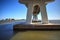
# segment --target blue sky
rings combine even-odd
[[[0,0],[0,20],[3,19],[9,18],[20,19],[26,19],[27,9],[25,5],[18,2],[18,0]],[[46,5],[48,17],[49,20],[60,20],[60,0],[55,0],[54,2],[50,3],[49,3]],[[41,19],[41,12],[38,16],[38,19]]]

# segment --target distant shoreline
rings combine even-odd
[[[21,20],[11,20],[13,21],[8,21],[0,22],[0,25],[7,24],[16,23],[14,22],[19,22]]]
[[[0,22],[0,25],[9,24],[17,22],[22,22],[27,20],[14,20],[12,21],[8,21]],[[49,20],[49,24],[50,23],[60,24],[60,20]]]

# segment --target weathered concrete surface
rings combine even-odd
[[[58,24],[16,24],[18,25],[14,25],[13,29],[16,30],[60,30],[60,25]]]

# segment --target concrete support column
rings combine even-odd
[[[33,4],[29,3],[28,5],[28,9],[26,18],[26,22],[29,24],[32,23],[32,19],[33,11]]]
[[[40,5],[40,9],[42,18],[42,23],[47,24],[48,23],[48,19],[46,9],[46,5],[42,3],[42,5]]]
[[[33,21],[38,21],[38,19],[37,15],[33,15]]]

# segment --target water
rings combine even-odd
[[[15,35],[16,31],[13,31],[13,25],[18,24],[20,24],[22,22],[23,23],[25,21],[17,21],[19,22],[14,22],[6,24],[0,24],[0,40],[9,40]]]
[[[26,21],[18,21],[16,22],[15,22],[3,24],[0,25],[0,30],[13,30],[13,25],[23,23]]]
[[[53,23],[60,24],[60,20],[49,20],[50,23]]]
[[[43,39],[50,40],[60,40],[60,31],[26,31],[20,32],[22,31],[18,32],[19,31],[15,32],[17,31],[13,31],[13,25],[21,23],[22,22],[14,22],[12,23],[0,25],[0,40],[18,40],[16,39],[21,40],[45,40]],[[49,22],[54,23],[60,23],[60,20],[55,21],[53,20]],[[24,23],[24,22],[23,21],[23,23]]]

